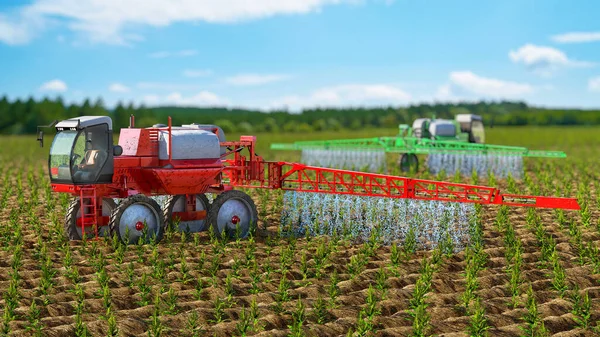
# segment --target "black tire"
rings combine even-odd
[[[414,154],[411,154],[405,153],[400,156],[398,163],[399,167],[402,172],[410,172],[414,169],[414,172],[418,172],[419,165],[418,161],[418,157]]]
[[[163,213],[158,203],[154,200],[142,194],[138,194],[129,197],[120,202],[111,215],[109,225],[111,235],[116,234],[124,244],[128,244],[132,243],[137,244],[140,237],[144,236],[143,230],[141,231],[135,229],[135,224],[138,222],[144,223],[144,227],[147,231],[144,242],[149,243],[154,236],[154,241],[158,243],[162,239],[164,232],[164,220]],[[137,212],[140,214],[128,213],[136,210],[130,207],[140,208],[141,205],[145,211]],[[124,237],[129,227],[129,238]],[[148,232],[148,226],[150,229]]]
[[[239,238],[246,238],[250,232],[251,226],[256,226],[258,218],[256,206],[251,198],[243,192],[235,190],[230,190],[218,195],[211,205],[208,215],[207,224],[208,229],[212,225],[214,234],[220,237],[223,230],[225,230],[228,237],[232,238],[236,238],[236,226],[232,222],[233,216],[237,216],[240,220],[239,223],[240,229]]]
[[[165,225],[167,225],[173,220],[172,215],[174,207],[181,208],[182,201],[185,208],[186,195],[169,195],[166,202],[164,213]],[[190,233],[204,231],[208,229],[207,225],[207,218],[202,220],[188,221],[180,221],[177,230],[181,232],[185,231],[189,228]],[[196,210],[206,210],[208,215],[211,205],[205,194],[196,194]]]
[[[71,202],[65,217],[64,230],[65,236],[70,240],[82,240],[81,228],[77,224],[78,213],[80,213],[81,206],[79,197],[75,197]],[[103,198],[102,209],[102,214],[105,216],[110,216],[116,207],[116,203],[110,198]],[[109,226],[98,227],[99,232],[99,236],[104,236],[109,233]],[[91,235],[96,237],[91,226],[91,233],[86,233],[88,237]]]

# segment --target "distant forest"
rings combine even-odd
[[[168,116],[172,116],[174,126],[188,123],[217,124],[226,132],[302,132],[347,129],[357,129],[367,127],[397,127],[400,123],[411,124],[414,119],[421,117],[453,118],[458,113],[472,113],[482,115],[486,127],[513,125],[600,125],[600,110],[550,109],[531,107],[522,102],[492,102],[441,104],[423,104],[404,107],[352,108],[320,108],[304,110],[299,113],[290,113],[286,111],[275,111],[267,112],[219,107],[204,108],[188,107],[159,107],[151,108],[129,104],[119,104],[113,109],[107,109],[101,98],[94,101],[86,100],[81,105],[73,104],[68,105],[60,98],[37,101],[33,99],[11,101],[4,97],[0,101],[0,134],[34,134],[38,125],[46,125],[53,121],[88,115],[107,115],[112,118],[114,131],[129,125],[129,116],[134,113],[136,126],[145,127],[160,123],[166,124]]]

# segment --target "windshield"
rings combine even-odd
[[[63,131],[56,134],[53,141],[50,151],[50,176],[52,180],[64,180],[71,181],[70,158],[71,151],[76,138],[78,135],[78,131]]]

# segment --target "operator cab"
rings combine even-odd
[[[460,125],[461,131],[469,134],[469,142],[474,143],[478,143],[482,144],[485,143],[485,134],[483,122],[481,116],[473,114],[456,114],[455,119]]]
[[[82,184],[112,183],[113,165],[112,122],[108,116],[87,116],[73,118],[59,122],[56,126],[56,134],[51,145],[49,160],[50,178],[52,183]]]

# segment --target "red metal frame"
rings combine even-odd
[[[265,162],[268,171],[271,176],[257,184],[251,179],[244,179],[244,174],[231,175],[233,186],[249,188],[276,188],[301,192],[307,192],[393,198],[404,198],[453,202],[503,205],[545,208],[556,208],[570,210],[579,210],[580,206],[574,198],[547,197],[509,194],[502,194],[499,189],[491,187],[401,177],[309,166],[295,163],[279,162]]]
[[[119,144],[124,148],[123,155],[114,158],[113,182],[108,184],[84,185],[52,184],[53,191],[81,195],[85,190],[93,189],[97,201],[94,224],[105,225],[108,221],[100,213],[102,197],[123,198],[140,193],[147,195],[186,195],[186,211],[173,214],[184,221],[206,219],[206,211],[195,211],[195,195],[208,192],[218,193],[238,187],[279,189],[306,192],[364,196],[442,201],[577,210],[581,209],[575,198],[567,198],[504,194],[492,187],[452,183],[317,167],[285,162],[266,162],[255,153],[256,136],[241,136],[239,141],[228,141],[219,143],[231,150],[217,159],[172,160],[172,121],[170,116],[167,127],[138,129],[133,128],[134,120],[132,115],[129,128],[121,130]],[[167,131],[169,139],[169,160],[159,160],[158,139],[160,130]],[[248,153],[248,158],[240,153],[245,149]],[[87,226],[87,220],[82,220],[82,228]],[[211,130],[216,134],[219,129]],[[224,159],[232,155],[233,159]]]
[[[196,194],[186,194],[186,207],[185,211],[181,212],[173,212],[172,215],[173,218],[179,218],[180,221],[189,221],[202,220],[207,217],[207,211],[205,210],[200,211],[196,211]]]

